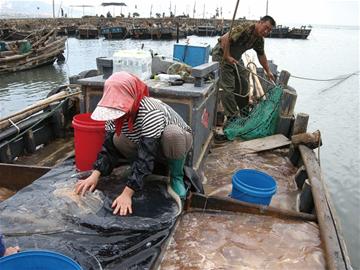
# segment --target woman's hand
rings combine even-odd
[[[80,194],[82,197],[88,190],[92,193],[95,189],[99,179],[101,173],[97,170],[94,170],[90,176],[84,180],[78,180],[78,182],[76,184],[75,192],[76,194]]]
[[[20,250],[19,246],[14,246],[16,247],[10,247],[6,248],[4,256],[6,256],[14,254],[19,252]]]
[[[120,214],[118,215],[123,216],[129,214],[127,213],[132,214],[132,197],[134,193],[134,191],[130,188],[126,186],[122,193],[113,201],[112,208],[114,208],[113,214],[115,215]]]

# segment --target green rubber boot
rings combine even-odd
[[[168,162],[170,171],[170,175],[171,179],[170,184],[173,190],[178,194],[181,199],[185,199],[186,197],[186,191],[183,179],[184,175],[183,168],[184,168],[185,158],[181,159],[169,159]]]

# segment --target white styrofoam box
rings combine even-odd
[[[120,50],[115,52],[113,56],[113,72],[126,71],[135,75],[139,77],[140,79],[145,80],[149,79],[151,75],[151,69],[152,57],[149,51],[139,50]]]

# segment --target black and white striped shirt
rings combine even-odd
[[[127,121],[124,124],[121,131],[126,137],[135,143],[139,142],[140,137],[160,138],[166,126],[173,124],[178,126],[186,131],[191,132],[191,129],[179,115],[168,105],[157,99],[149,97],[144,97],[141,101],[136,119],[135,119],[132,132],[129,129]],[[115,130],[115,125],[114,121],[107,121],[105,125],[105,130],[112,132]]]

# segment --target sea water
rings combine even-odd
[[[337,81],[319,81],[300,79],[294,77],[290,78],[289,84],[297,90],[298,96],[295,112],[307,112],[310,116],[308,131],[321,130],[323,145],[320,151],[320,159],[325,181],[329,189],[331,198],[341,222],[342,231],[344,235],[354,268],[360,270],[360,258],[357,253],[360,248],[360,217],[358,213],[360,206],[360,191],[359,122],[359,75],[351,76],[340,84],[333,86]],[[49,91],[60,85],[68,83],[68,76],[77,74],[85,70],[96,69],[96,58],[101,56],[110,57],[118,50],[139,49],[143,46],[145,50],[153,50],[153,52],[168,56],[172,55],[174,41],[127,40],[80,40],[70,37],[67,42],[67,48],[65,52],[66,64],[60,65],[46,66],[31,70],[7,75],[0,75],[0,118],[19,110],[46,96]],[[295,76],[311,79],[329,79],[348,75],[359,70],[359,29],[354,27],[314,26],[310,35],[307,40],[282,39],[265,39],[265,48],[268,59],[272,59],[278,66],[280,70],[285,69]],[[189,36],[190,43],[204,43],[214,47],[217,41],[217,37],[203,37]]]

